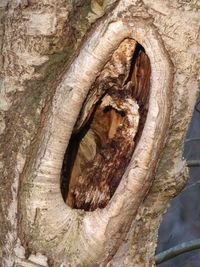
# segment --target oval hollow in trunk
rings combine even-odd
[[[73,266],[92,266],[99,265],[104,266],[118,248],[127,232],[140,204],[143,200],[151,184],[156,165],[166,137],[169,121],[171,103],[172,73],[172,67],[168,55],[156,30],[148,21],[126,13],[115,16],[115,13],[98,26],[85,43],[58,86],[55,93],[45,126],[42,129],[37,143],[34,144],[31,157],[22,177],[19,193],[20,197],[19,208],[19,217],[20,223],[19,234],[23,245],[34,251],[39,251],[54,259],[57,265],[64,262]],[[86,212],[82,210],[70,208],[63,200],[60,190],[60,178],[64,155],[82,106],[93,83],[113,53],[125,38],[130,38],[135,40],[143,46],[150,60],[151,70],[150,91],[148,109],[145,125],[131,159],[115,192],[105,208],[96,210],[92,212]]]

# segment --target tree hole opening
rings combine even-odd
[[[98,208],[104,208],[112,197],[116,190],[129,163],[135,148],[141,136],[147,115],[148,109],[150,85],[150,78],[151,72],[150,61],[143,47],[133,39],[125,39],[113,54],[109,62],[107,62],[100,74],[96,79],[89,92],[84,102],[73,131],[64,157],[61,175],[61,191],[63,199],[71,208],[92,211]]]

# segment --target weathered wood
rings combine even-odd
[[[118,127],[114,124],[121,118],[120,114],[114,111],[105,113],[102,109],[102,103],[100,109],[99,106],[102,98],[108,93],[110,89],[115,88],[115,91],[122,89],[122,88],[127,81],[130,70],[132,59],[136,44],[136,41],[132,39],[125,39],[119,46],[103,69],[91,88],[81,110],[72,134],[64,160],[62,172],[61,185],[62,194],[64,198],[68,197],[67,203],[73,208],[73,194],[71,188],[76,184],[78,177],[83,171],[85,167],[85,164],[94,159],[94,157],[99,150],[104,147],[108,141],[108,138],[114,137],[113,129]],[[71,192],[69,196],[67,196],[68,191]]]
[[[100,147],[93,160],[88,162],[81,173],[80,176],[76,177],[76,182],[72,187],[70,192],[74,197],[74,199],[72,207],[79,208],[86,210],[94,210],[97,208],[104,208],[112,197],[120,181],[131,158],[134,148],[134,137],[137,131],[139,120],[138,106],[135,100],[131,96],[131,90],[123,88],[122,90],[111,90],[102,100],[102,102],[94,116],[94,122],[91,126],[97,135],[101,140],[102,133],[102,129],[107,129],[103,123],[99,128],[99,121],[105,115],[104,119],[111,117],[111,122],[108,129],[107,138],[105,142],[100,142]],[[112,109],[105,112],[107,107],[108,108]],[[95,123],[97,123],[97,127],[93,127]]]
[[[62,179],[62,189],[64,198],[66,198],[66,192],[70,191],[67,197],[67,202],[69,206],[89,210],[93,210],[98,207],[102,208],[105,207],[115,191],[130,160],[134,150],[134,140],[139,141],[144,125],[148,109],[148,105],[150,82],[150,63],[148,57],[145,53],[143,48],[131,39],[125,39],[114,53],[111,59],[106,65],[92,87],[86,99],[75,127],[75,131],[82,126],[87,129],[82,129],[83,134],[73,135],[70,145],[75,149],[66,152],[63,169],[64,171]],[[122,117],[119,112],[124,113],[124,116],[134,117],[139,115],[131,114],[132,106],[135,103],[130,100],[135,97],[139,103],[140,117],[139,128],[130,122],[122,122]],[[131,91],[128,93],[130,101],[126,98],[120,88],[127,82],[127,89]],[[91,114],[96,103],[95,112],[89,125],[85,126],[89,114]],[[103,97],[98,106],[97,102],[98,98],[102,97],[103,94],[109,94],[110,98]],[[127,128],[135,129],[135,133],[131,136]],[[106,108],[111,108],[110,112],[105,112]],[[115,137],[118,126],[121,128]],[[80,135],[83,135],[82,140],[78,140]],[[119,108],[115,110],[114,104]],[[122,102],[126,101],[126,107]],[[65,181],[70,178],[70,182]],[[112,102],[108,100],[112,98]],[[74,153],[77,155],[75,159]],[[115,181],[115,185],[111,184]],[[69,190],[67,188],[69,182]],[[115,149],[112,145],[115,144]],[[112,97],[113,93],[115,97]],[[73,167],[70,167],[72,163]]]
[[[75,133],[87,122],[97,103],[102,97],[105,93],[107,91],[114,86],[120,89],[124,86],[127,81],[130,71],[132,60],[133,55],[136,47],[136,41],[127,37],[123,42],[121,42],[119,46],[113,54],[110,60],[109,60],[101,71],[88,93],[87,97],[83,104],[81,111],[73,131]]]
[[[34,1],[2,0],[0,4],[0,81],[0,121],[1,145],[0,206],[0,263],[3,267],[12,266],[36,267],[41,266],[105,266],[109,260],[109,266],[154,266],[154,255],[157,239],[157,233],[162,217],[168,206],[170,199],[180,191],[188,177],[185,163],[182,157],[182,144],[190,120],[198,90],[199,50],[199,6],[196,1],[131,0],[109,1],[98,1],[99,5],[82,0],[74,1]],[[136,149],[116,191],[106,207],[89,212],[69,208],[64,202],[60,192],[60,176],[64,155],[81,109],[91,87],[112,55],[122,41],[127,38],[135,40],[142,45],[150,61],[151,69],[149,110],[144,128],[140,137],[136,136]],[[170,100],[170,94],[172,72],[171,67],[172,63],[174,67],[173,96]],[[94,23],[86,35],[89,25],[104,14],[106,15]],[[152,185],[154,168],[157,161],[155,180]],[[96,153],[95,149],[87,153],[92,157]],[[87,144],[94,138],[89,135],[86,140]],[[171,124],[167,126],[171,108]],[[167,139],[165,147],[161,147],[165,139]],[[113,120],[117,113],[112,112]]]

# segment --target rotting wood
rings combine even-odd
[[[136,41],[132,39],[128,38],[121,43],[103,69],[92,86],[84,103],[76,123],[68,148],[66,152],[62,169],[61,185],[61,189],[64,200],[67,198],[68,191],[71,191],[71,187],[76,183],[77,178],[81,173],[86,163],[87,163],[95,158],[97,147],[97,142],[101,142],[98,146],[104,147],[107,140],[112,117],[111,115],[108,122],[109,115],[102,121],[102,115],[100,111],[101,119],[95,116],[95,120],[91,118],[94,117],[94,109],[98,111],[99,102],[101,102],[101,98],[113,87],[121,89],[127,81],[131,66],[131,62],[136,45]],[[68,204],[72,207],[72,193],[68,198]],[[92,119],[93,123],[90,123]],[[108,125],[103,125],[103,123]]]
[[[98,110],[95,114],[98,118],[93,122],[97,121],[97,124],[95,130],[101,130],[97,133],[101,140],[101,135],[104,125],[99,125],[98,120],[105,116],[104,119],[108,119],[111,118],[111,122],[109,122],[107,140],[103,146],[99,150],[92,161],[88,162],[84,167],[85,167],[82,173],[77,178],[76,182],[71,189],[70,193],[75,197],[71,207],[80,208],[87,210],[92,210],[105,207],[108,202],[114,193],[129,162],[133,153],[134,145],[133,139],[138,127],[139,121],[139,117],[138,106],[135,100],[131,96],[131,89],[121,89],[123,90],[111,91],[109,95],[104,97]],[[99,142],[103,145],[103,140]],[[107,108],[111,109],[106,112]],[[119,98],[119,94],[122,96]]]
[[[3,1],[5,6],[5,20],[0,20],[3,24],[2,39],[2,53],[3,57],[1,83],[1,123],[3,135],[1,141],[6,142],[2,151],[1,166],[3,165],[1,184],[1,223],[3,227],[0,234],[1,244],[0,253],[3,257],[2,267],[17,265],[43,265],[39,258],[36,263],[31,263],[25,258],[24,249],[20,244],[16,227],[20,227],[25,233],[26,240],[30,236],[31,244],[27,243],[26,254],[32,253],[37,257],[37,250],[48,256],[48,262],[50,266],[70,265],[75,266],[84,264],[87,253],[89,240],[86,230],[78,233],[83,220],[79,220],[79,227],[72,229],[68,224],[76,225],[76,221],[73,216],[69,216],[68,220],[64,219],[69,210],[62,210],[61,214],[55,209],[55,205],[61,208],[62,204],[57,202],[59,191],[57,185],[55,191],[52,184],[56,184],[59,177],[50,184],[48,175],[44,173],[44,180],[41,179],[40,186],[36,187],[35,182],[38,172],[37,168],[31,169],[23,175],[24,162],[29,167],[36,157],[38,139],[40,139],[40,130],[35,134],[44,102],[39,101],[41,94],[47,90],[46,83],[38,83],[38,74],[42,72],[42,76],[46,82],[43,65],[47,67],[51,77],[50,82],[49,95],[58,90],[58,80],[55,76],[55,68],[59,71],[58,77],[64,77],[59,65],[55,64],[53,69],[48,66],[52,64],[51,56],[47,63],[43,64],[43,57],[50,54],[54,57],[55,48],[52,51],[52,39],[57,48],[61,48],[60,37],[66,50],[72,50],[65,44],[75,38],[70,33],[61,31],[64,20],[65,26],[73,32],[75,24],[69,23],[68,14],[77,22],[79,32],[84,34],[82,29],[85,25],[81,18],[82,14],[80,8],[76,17],[70,10],[66,1],[57,2],[56,5],[50,5],[45,1],[19,1],[15,0],[7,6],[7,1]],[[137,200],[141,203],[128,238],[120,244],[120,254],[116,253],[115,261],[108,264],[114,266],[154,266],[154,254],[157,238],[157,231],[160,224],[162,215],[166,210],[170,199],[181,190],[188,177],[182,156],[182,144],[193,110],[199,87],[198,80],[199,60],[199,8],[195,1],[172,1],[168,2],[159,0],[149,1],[129,1],[130,6],[127,5],[128,1],[123,1],[123,5],[131,14],[125,17],[131,18],[133,28],[136,33],[139,25],[135,22],[135,17],[143,18],[146,24],[152,24],[153,28],[157,28],[154,34],[155,39],[161,37],[174,66],[173,103],[170,129],[165,147],[162,151],[154,182],[142,204],[141,197],[137,195]],[[52,14],[52,21],[56,32],[50,32],[55,36],[28,36],[26,24],[33,14],[38,14],[38,18],[47,13]],[[89,249],[96,251],[101,247],[98,241],[104,237],[99,235],[98,224],[105,225],[99,217],[94,228],[95,235],[91,232],[94,241]],[[41,130],[45,128],[52,105],[51,99],[44,109],[45,113],[41,123]],[[143,34],[135,34],[135,39],[145,46],[152,27],[148,28],[147,34],[142,38]],[[80,251],[71,248],[74,243],[71,236],[75,236],[78,241],[86,240]],[[160,71],[165,78],[165,65],[160,68],[156,61],[158,67],[152,76],[160,77]],[[45,30],[46,24],[38,20],[29,26]],[[32,225],[30,218],[36,207],[39,215],[36,221],[37,225]],[[24,230],[19,219],[21,212],[27,221],[28,228]],[[120,211],[123,224],[130,218],[129,212]],[[27,199],[31,198],[28,208],[24,207],[27,202],[26,197],[20,198],[24,191],[28,192]],[[19,178],[25,180],[18,194],[18,182]],[[84,73],[85,64],[78,64],[79,72]],[[91,1],[73,1],[73,6],[86,3]],[[38,203],[32,196],[35,187],[38,198]],[[36,59],[41,66],[34,67],[32,59]],[[154,64],[149,50],[154,49],[154,43],[151,48],[147,49],[152,64]],[[89,263],[90,256],[85,266],[94,266],[93,262]],[[101,212],[101,216],[106,220],[108,214]],[[131,202],[135,197],[133,193],[127,202]],[[83,216],[90,222],[87,213],[83,212]],[[47,214],[47,220],[43,223],[40,218],[44,218]],[[67,88],[63,96],[63,99],[67,98]],[[165,100],[161,105],[161,113],[165,104]],[[40,240],[40,224],[41,232],[45,232]],[[36,241],[41,245],[36,250]],[[121,19],[123,15],[121,12],[117,19]],[[106,23],[105,16],[100,23]],[[68,140],[62,146],[66,149]],[[23,210],[27,210],[27,218],[24,214]],[[63,238],[56,242],[60,234]],[[57,158],[54,153],[53,159],[57,162]],[[144,184],[151,179],[146,177]],[[63,245],[64,255],[60,253]],[[53,176],[53,172],[49,167],[49,172]],[[134,211],[137,203],[131,207]],[[113,218],[111,225],[116,225]],[[72,251],[72,259],[68,250]],[[118,236],[123,231],[119,229]],[[127,254],[132,256],[127,260]],[[23,264],[19,262],[22,256]],[[85,258],[81,250],[85,251]],[[60,215],[63,219],[57,220]],[[70,106],[71,99],[67,102]],[[113,13],[109,11],[109,17]],[[40,144],[47,139],[41,140]],[[36,87],[41,89],[35,91]],[[95,211],[93,216],[99,212]],[[159,61],[155,53],[155,58]],[[26,81],[23,85],[24,77]],[[117,188],[117,193],[121,191]],[[51,203],[48,199],[53,199]],[[22,208],[17,210],[17,206]],[[52,231],[56,235],[51,235]],[[66,251],[68,255],[65,259]],[[49,235],[53,238],[48,239]],[[79,212],[75,210],[75,214]],[[74,260],[74,264],[70,263]]]
[[[150,62],[143,48],[132,39],[125,39],[114,53],[110,61],[108,62],[92,87],[82,109],[74,131],[79,133],[72,136],[65,158],[62,171],[62,184],[61,188],[63,196],[69,206],[86,210],[93,210],[98,207],[103,208],[108,202],[114,193],[130,160],[134,150],[134,140],[139,141],[145,121],[148,109],[148,103],[150,83]],[[138,101],[141,116],[134,111],[131,115],[132,106],[136,105]],[[126,118],[131,116],[135,119],[134,123],[122,120],[122,112]],[[95,111],[93,115],[89,115],[95,107]],[[97,100],[105,94],[107,93],[101,100]],[[130,129],[132,129],[132,135],[130,135]],[[139,128],[137,126],[140,118]],[[112,98],[112,101],[107,100]],[[126,86],[123,85],[128,82]],[[110,94],[109,98],[106,96]],[[117,106],[118,111],[114,105]]]

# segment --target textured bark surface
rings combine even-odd
[[[0,47],[1,51],[0,62],[1,71],[0,82],[1,93],[0,97],[1,121],[1,151],[0,224],[0,253],[2,266],[60,266],[64,261],[65,266],[84,266],[105,265],[110,260],[109,266],[154,266],[153,258],[157,240],[157,233],[162,217],[168,206],[170,199],[182,189],[187,178],[187,172],[182,154],[183,141],[190,120],[198,89],[199,51],[199,42],[200,4],[196,1],[166,1],[156,0],[107,2],[99,4],[95,1],[73,1],[75,2],[55,1],[9,1],[3,0],[0,4]],[[89,88],[83,93],[80,88],[90,85],[122,40],[130,36],[143,45],[150,59],[152,71],[151,84],[155,85],[152,90],[158,86],[166,86],[163,70],[170,68],[166,62],[162,66],[162,55],[168,55],[173,65],[174,73],[171,120],[165,146],[161,154],[152,156],[159,159],[153,184],[149,190],[151,179],[147,180],[141,191],[133,190],[131,177],[121,179],[130,186],[130,194],[120,195],[126,186],[122,182],[117,190],[113,200],[102,212],[97,211],[95,216],[80,211],[75,212],[67,207],[64,203],[58,186],[51,182],[53,175],[57,177],[56,184],[59,185],[59,173],[62,167],[62,158],[66,149],[66,144]],[[106,53],[87,49],[90,45],[82,47],[84,35],[86,39],[94,32],[98,41],[104,39],[110,26],[116,25],[114,38],[108,39],[105,47]],[[63,118],[57,107],[69,98],[73,116]],[[73,68],[70,75],[69,67],[74,58],[78,59],[84,52],[88,59],[85,63],[79,61],[80,70]],[[88,73],[88,80],[81,80],[82,74],[98,53],[93,72]],[[54,134],[65,138],[61,144],[52,138],[51,149],[45,150],[50,139]],[[66,91],[70,84],[65,82],[67,72],[71,85],[78,84],[78,89]],[[52,131],[51,124],[55,115],[58,120],[54,122],[59,132]],[[165,112],[165,96],[159,106],[161,114]],[[58,155],[50,160],[44,157],[46,152],[50,158],[52,152]],[[103,15],[95,24],[90,29],[90,24]],[[127,204],[126,199],[131,199],[133,195],[134,201]],[[151,103],[149,108],[156,112],[156,108]],[[66,133],[59,127],[66,124]],[[143,203],[141,203],[147,190],[149,191]],[[47,204],[53,208],[46,211]],[[36,166],[41,165],[43,169],[38,170]],[[63,152],[55,150],[60,146]],[[126,173],[130,172],[131,164]],[[98,40],[98,35],[104,37]],[[135,208],[133,213],[132,208],[133,203]]]

